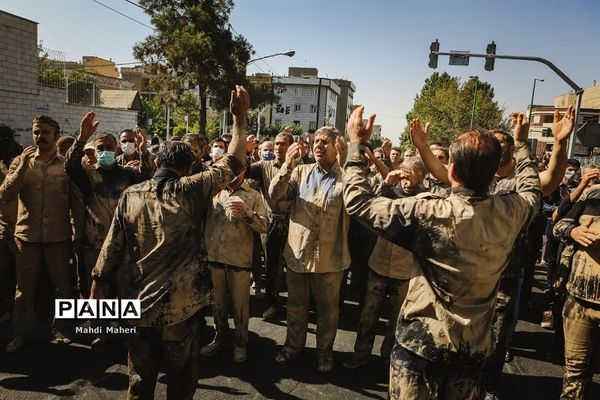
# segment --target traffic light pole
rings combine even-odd
[[[551,62],[541,57],[521,56],[486,54],[479,54],[465,53],[470,57],[492,59],[503,59],[518,60],[539,62],[546,65],[551,69],[569,85],[575,92],[577,96],[575,107],[575,131],[577,131],[577,123],[579,118],[583,89],[579,86]],[[573,157],[575,140],[576,136],[574,132],[569,139],[568,152],[568,156],[569,158]],[[432,49],[429,57],[434,56],[436,57],[440,55],[455,56],[457,53],[453,53],[436,51]],[[436,67],[437,65],[437,59],[436,61]]]

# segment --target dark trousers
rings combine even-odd
[[[10,238],[11,239],[0,239],[0,317],[7,312],[11,312],[15,295],[16,283],[15,256],[15,250],[14,239]]]
[[[266,249],[266,297],[269,304],[280,304],[279,292],[285,277],[283,267],[283,258],[282,253],[287,240],[289,225],[289,219],[277,218],[272,220],[267,236]]]
[[[496,389],[500,378],[505,361],[505,355],[507,347],[507,341],[515,316],[515,305],[517,300],[519,287],[519,279],[514,279],[502,278],[500,282],[500,286],[497,298],[492,325],[492,338],[494,345],[494,349],[492,355],[487,359],[484,369],[484,383],[488,391],[492,391]]]
[[[348,235],[348,246],[351,259],[351,263],[349,269],[345,272],[351,272],[351,281],[348,289],[351,297],[358,299],[359,308],[363,308],[362,307],[367,289],[367,277],[370,269],[368,265],[368,262],[377,240],[377,235],[373,233],[353,219],[351,219]],[[346,279],[342,287],[342,292],[340,296],[341,302],[345,301],[346,293]]]
[[[481,380],[481,361],[472,359],[446,362],[436,362],[425,359],[413,353],[396,343],[391,353],[390,364],[389,399],[394,400],[428,400],[447,399],[451,400],[458,399],[479,399]]]
[[[199,349],[196,317],[190,319],[171,326],[152,328],[138,328],[137,333],[128,340],[128,363],[129,377],[128,400],[142,400],[153,399],[160,364],[165,364],[167,379],[167,400],[179,400],[192,399],[196,390],[199,373]]]

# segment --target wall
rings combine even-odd
[[[26,146],[32,144],[31,131],[31,122],[34,117],[41,114],[47,115],[58,121],[61,126],[63,133],[72,135],[78,132],[80,120],[86,112],[91,110],[95,111],[100,122],[99,131],[117,133],[122,129],[135,127],[137,120],[137,111],[84,106],[66,103],[65,89],[47,87],[39,85],[37,81],[37,23],[0,11],[0,34],[3,38],[0,42],[0,121],[15,130],[17,140]]]

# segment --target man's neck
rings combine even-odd
[[[502,178],[506,177],[510,175],[512,171],[512,163],[508,163],[508,164],[504,166],[500,166],[497,171],[495,175]]]
[[[317,163],[322,170],[326,173],[330,172],[334,165],[336,161],[334,159],[334,161],[327,163],[321,162],[317,162]]]
[[[56,157],[57,153],[57,149],[50,150],[43,152],[38,148],[38,152],[39,156],[44,163],[48,163],[49,162],[54,158]]]

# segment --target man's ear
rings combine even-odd
[[[448,166],[448,177],[451,183],[452,184],[456,182],[457,183],[462,183],[459,177],[458,177],[455,165],[453,162],[450,162]]]

